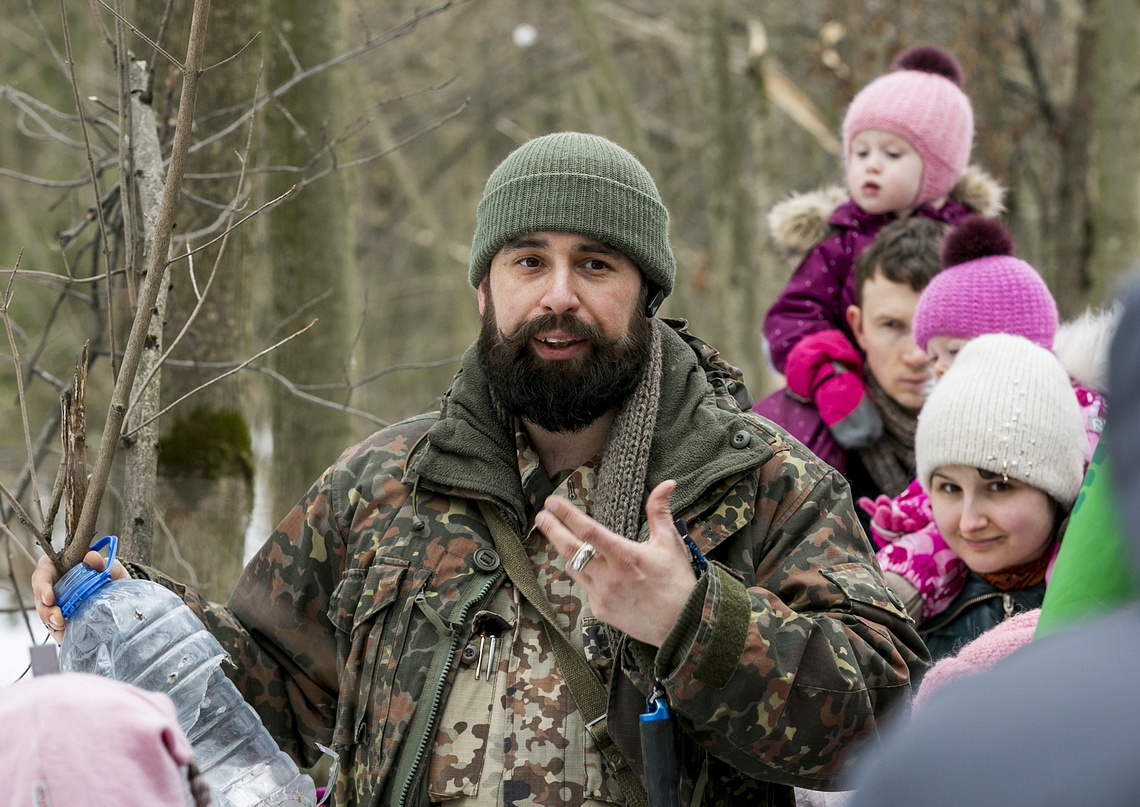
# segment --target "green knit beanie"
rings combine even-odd
[[[638,266],[648,280],[668,294],[673,290],[676,268],[669,242],[669,219],[654,182],[645,167],[629,152],[603,137],[566,131],[533,139],[512,152],[490,175],[477,210],[477,222],[471,250],[469,281],[477,287],[498,250],[511,239],[535,232],[569,232],[593,238],[620,250]]]

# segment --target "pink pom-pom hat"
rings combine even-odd
[[[947,235],[942,250],[943,262],[960,261],[938,273],[924,289],[917,304],[913,320],[913,331],[917,345],[925,351],[930,339],[937,336],[967,339],[990,333],[1007,333],[1021,336],[1051,351],[1059,322],[1056,302],[1042,277],[1030,264],[1013,256],[1013,241],[999,221],[979,216],[970,216],[959,222]]]
[[[904,139],[915,149],[924,164],[923,178],[914,206],[938,199],[949,193],[961,176],[968,162],[974,135],[972,105],[962,89],[962,72],[954,57],[945,51],[931,46],[916,46],[903,51],[895,60],[892,71],[871,82],[856,95],[849,107],[842,127],[844,158],[849,158],[852,140],[860,132],[871,129],[885,131]]]

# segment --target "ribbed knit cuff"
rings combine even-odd
[[[640,671],[657,680],[666,680],[687,660],[694,661],[693,678],[719,689],[725,686],[737,668],[742,657],[751,623],[751,602],[744,584],[716,563],[712,563],[693,589],[677,621],[659,649],[635,640],[630,642],[629,649]],[[710,624],[703,624],[706,605],[712,610]]]

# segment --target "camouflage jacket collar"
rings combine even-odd
[[[715,350],[686,332],[684,320],[656,320],[654,325],[662,330],[663,372],[658,419],[651,450],[646,491],[670,477],[678,482],[672,501],[674,513],[680,515],[700,504],[704,495],[718,483],[764,463],[773,455],[763,430],[739,408],[738,402],[748,398],[736,370],[719,359]],[[515,515],[517,528],[527,523],[525,498],[520,479],[514,437],[495,410],[473,345],[464,356],[461,369],[444,399],[438,419],[415,450],[404,481],[410,485],[422,484],[447,495],[492,500]]]

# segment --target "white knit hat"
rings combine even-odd
[[[929,493],[934,470],[949,465],[963,465],[1005,475],[1042,490],[1066,507],[1071,507],[1081,487],[1088,444],[1077,401],[1067,374],[1052,353],[1020,336],[987,333],[968,342],[929,395],[919,415],[915,444],[918,478]]]

